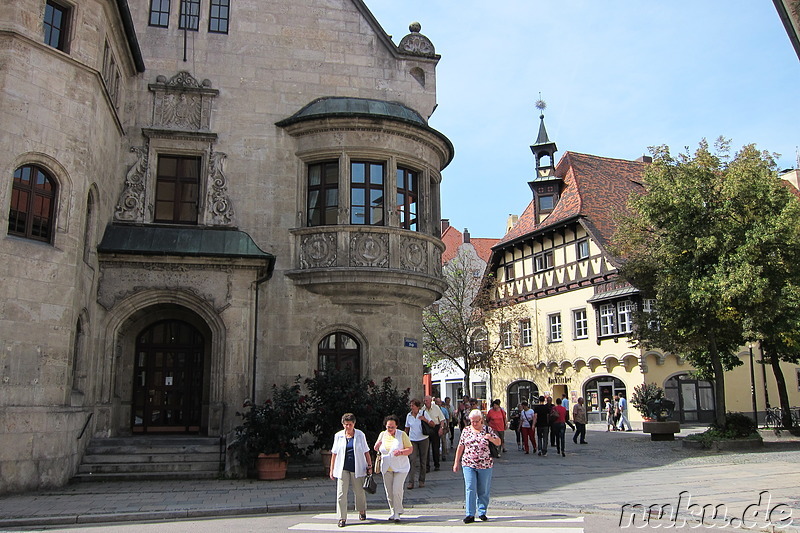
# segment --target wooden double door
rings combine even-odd
[[[132,407],[132,432],[137,433],[196,433],[200,432],[203,395],[204,348],[205,340],[200,332],[190,324],[180,320],[163,320],[148,326],[137,336]]]

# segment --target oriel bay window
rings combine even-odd
[[[337,160],[309,165],[308,170],[308,187],[307,226],[334,225],[338,223],[338,194],[339,164]]]
[[[155,208],[154,222],[159,222],[183,224],[196,224],[198,212],[199,182],[201,157],[168,156],[160,155],[158,159]]]
[[[350,186],[351,200],[351,224],[368,225],[384,225],[384,167],[383,163],[361,162],[351,162]]]
[[[402,168],[397,168],[397,208],[400,219],[400,227],[408,230],[417,231],[419,227],[417,214],[418,194],[418,175],[414,171]]]

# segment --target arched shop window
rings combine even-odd
[[[714,390],[711,382],[694,378],[687,373],[670,377],[665,383],[665,396],[676,403],[673,418],[683,423],[696,422],[710,422],[714,420],[715,408]]]
[[[532,381],[521,380],[513,383],[507,388],[507,411],[517,408],[520,402],[524,400],[529,402],[529,404],[534,404],[539,395],[538,387]]]
[[[626,393],[626,386],[621,380],[609,375],[593,378],[584,385],[583,394],[587,408],[587,412],[598,411],[602,409],[605,398],[613,398],[613,395],[621,392]],[[629,398],[628,393],[624,397]]]

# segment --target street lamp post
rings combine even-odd
[[[755,387],[754,357],[752,343],[749,346],[750,368],[751,391],[751,395],[753,414],[753,418],[756,425],[758,425],[757,410],[757,405]]]

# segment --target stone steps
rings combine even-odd
[[[73,481],[104,481],[186,479],[213,479],[220,475],[220,447],[219,439],[211,437],[163,436],[137,436],[100,439],[93,439],[89,445],[77,473],[74,477]]]

